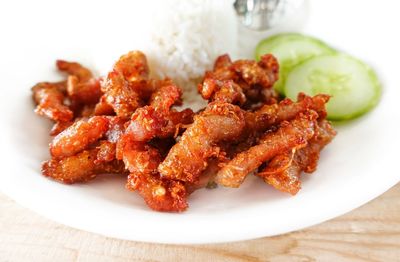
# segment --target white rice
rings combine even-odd
[[[162,78],[167,76],[173,79],[183,89],[187,92],[195,90],[195,85],[204,74],[205,70],[212,68],[213,63],[217,56],[228,52],[232,57],[236,57],[237,35],[237,23],[233,8],[233,3],[229,0],[158,0],[154,5],[157,9],[151,20],[151,40],[146,51],[149,61],[153,77]]]

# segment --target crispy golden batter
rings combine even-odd
[[[226,103],[215,102],[209,104],[204,111],[195,117],[194,122],[183,134],[178,143],[172,148],[164,161],[160,165],[158,169],[162,177],[165,178],[190,182],[195,182],[201,174],[207,167],[210,157],[219,155],[220,150],[218,146],[220,142],[234,141],[239,138],[245,125],[243,114],[239,107]]]
[[[221,185],[229,187],[239,187],[247,175],[256,170],[261,164],[277,155],[285,152],[292,148],[301,148],[307,145],[307,141],[314,135],[315,121],[318,116],[314,111],[308,111],[303,114],[301,114],[293,120],[289,122],[284,122],[280,124],[280,128],[275,132],[269,132],[260,139],[259,144],[252,147],[246,151],[239,153],[218,172],[216,178],[216,182]]]

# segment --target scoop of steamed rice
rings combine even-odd
[[[186,92],[192,92],[196,90],[195,85],[201,78],[204,74],[205,70],[211,69],[217,56],[227,53],[233,58],[236,56],[237,36],[237,23],[234,12],[232,0],[187,0],[183,1],[179,0],[157,0],[157,9],[151,18],[151,39],[147,48],[145,51],[148,57],[153,76],[157,78],[163,78],[167,76],[173,79]]]

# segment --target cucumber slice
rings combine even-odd
[[[267,53],[271,53],[278,59],[280,66],[279,80],[274,85],[275,89],[281,93],[283,93],[283,88],[287,75],[294,66],[311,57],[319,55],[336,53],[334,52],[336,51],[321,41],[312,37],[294,33],[287,34],[283,34],[277,35],[260,42],[256,49],[256,57],[258,60],[260,56]]]
[[[295,39],[303,38],[303,35],[302,35],[298,33],[285,33],[281,34],[277,34],[269,37],[260,41],[257,46],[255,50],[255,56],[258,61],[262,55],[269,53],[270,49],[280,43],[288,41]]]
[[[352,57],[341,54],[335,54],[331,55],[325,55],[311,58],[293,68],[287,77],[284,88],[284,92],[286,96],[295,100],[299,92],[303,92],[310,95],[315,95],[321,93],[328,94],[332,96],[327,105],[328,119],[333,120],[346,120],[354,118],[365,113],[374,107],[378,102],[381,95],[381,86],[375,72],[368,66],[362,62]]]

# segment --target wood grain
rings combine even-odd
[[[400,183],[380,197],[361,207],[343,216],[304,230],[280,236],[233,243],[209,245],[184,246],[152,244],[118,240],[70,228],[48,220],[18,205],[4,195],[0,195],[0,261],[114,261],[118,262],[129,261],[400,261]]]

